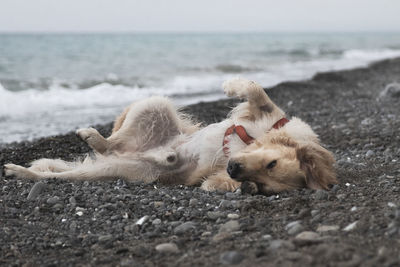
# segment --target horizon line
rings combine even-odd
[[[218,31],[212,30],[204,31],[192,30],[194,31],[184,30],[170,30],[166,31],[162,30],[145,30],[125,31],[91,30],[75,31],[77,30],[66,31],[62,30],[58,31],[49,30],[51,31],[31,30],[25,31],[15,30],[0,30],[0,34],[283,34],[334,34],[350,34],[365,33],[384,34],[391,33],[396,34],[400,33],[400,30],[328,30],[310,31],[306,30],[302,31],[293,30],[291,31],[287,30],[277,31],[260,31],[256,30],[254,31],[242,30],[244,31],[228,30],[224,30]]]

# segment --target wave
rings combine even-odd
[[[366,61],[373,61],[388,58],[399,57],[400,55],[400,50],[398,49],[375,49],[371,50],[351,49],[353,50],[348,50],[344,52],[343,57],[345,59],[349,59],[353,60],[356,59]]]
[[[388,58],[400,56],[400,49],[360,50],[355,49],[345,51],[338,57],[315,57],[305,60],[289,61],[285,59],[274,61],[271,65],[267,60],[263,66],[259,60],[254,67],[250,61],[246,64],[236,65],[220,65],[221,70],[211,68],[208,72],[195,72],[190,75],[178,75],[165,80],[155,87],[144,84],[131,85],[123,84],[116,75],[108,78],[114,82],[103,82],[85,87],[71,82],[67,86],[62,82],[52,82],[48,88],[42,88],[43,84],[39,83],[27,90],[12,91],[2,86],[0,80],[0,143],[24,140],[66,132],[76,128],[110,121],[127,105],[136,100],[145,98],[154,95],[162,95],[172,97],[178,105],[185,105],[202,101],[210,101],[219,99],[223,97],[221,86],[223,81],[238,75],[257,81],[266,88],[288,80],[300,80],[310,78],[317,72],[346,69],[365,66],[373,61]]]

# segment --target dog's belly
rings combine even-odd
[[[212,124],[196,132],[190,136],[188,140],[179,147],[179,154],[183,157],[188,158],[192,158],[197,159],[198,168],[212,168],[217,165],[226,164],[227,159],[223,151],[222,146],[224,135],[227,128],[232,124],[227,120],[219,123]]]

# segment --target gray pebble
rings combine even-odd
[[[52,205],[53,205],[59,202],[60,200],[60,198],[56,196],[52,197],[51,197],[47,199],[46,203]]]
[[[384,90],[383,89],[379,95],[379,98],[384,98],[388,97],[395,98],[399,98],[400,96],[400,83],[391,83],[387,85]]]
[[[219,233],[213,236],[212,240],[214,241],[212,242],[218,242],[232,238],[233,234],[231,233],[226,232],[222,232],[220,233]]]
[[[207,212],[207,217],[213,220],[217,220],[217,219],[222,217],[225,215],[221,212],[217,211],[211,211]]]
[[[196,206],[198,204],[198,200],[194,198],[192,198],[191,200],[190,198],[189,205],[190,206]]]
[[[75,204],[77,203],[75,197],[73,197],[73,196],[69,198],[69,203],[73,205],[77,205]]]
[[[236,231],[240,229],[240,226],[237,220],[231,220],[222,225],[221,226],[219,230],[220,234],[222,232],[232,232]]]
[[[290,235],[295,235],[303,231],[303,227],[300,222],[301,221],[293,221],[286,225],[285,229],[288,233]]]
[[[367,151],[365,156],[367,157],[365,158],[369,158],[375,155],[375,152],[371,150],[369,150]]]
[[[176,244],[172,243],[163,243],[158,245],[154,248],[159,252],[166,253],[178,253],[179,251],[179,249]]]
[[[59,203],[55,204],[52,208],[55,210],[61,210],[63,207],[63,205]]]
[[[231,201],[227,200],[225,200],[225,199],[221,201],[219,205],[220,208],[225,209],[233,208],[234,205],[233,204]]]
[[[27,197],[28,200],[33,200],[40,195],[40,194],[46,187],[46,185],[42,182],[36,182],[31,189]]]
[[[157,218],[158,219],[154,219],[152,222],[153,225],[157,225],[161,224],[161,219]]]
[[[272,250],[276,250],[281,248],[285,248],[286,249],[291,250],[295,248],[294,244],[290,241],[278,239],[276,240],[272,240],[269,245],[269,249]]]
[[[181,224],[174,229],[174,234],[181,235],[179,234],[184,234],[195,229],[196,227],[195,223],[189,221]]]
[[[77,225],[76,221],[72,221],[69,226],[69,228],[71,231],[75,231],[77,227]]]
[[[319,214],[319,210],[311,210],[311,216],[314,217],[318,214]]]
[[[101,243],[104,243],[109,241],[113,239],[113,235],[109,234],[107,235],[102,235],[98,237],[98,241]]]
[[[328,192],[324,190],[317,190],[315,193],[315,199],[320,200],[326,200],[328,197]]]
[[[236,251],[229,251],[222,253],[220,257],[220,261],[222,264],[231,265],[239,264],[244,259],[244,255]]]
[[[129,266],[141,266],[137,264],[139,263],[132,259],[127,258],[129,259],[124,259],[120,262],[120,266],[124,266],[122,267]]]
[[[306,231],[302,232],[297,235],[296,236],[294,240],[296,244],[303,245],[313,244],[322,242],[320,235],[315,232],[309,231]]]
[[[228,192],[225,194],[226,198],[230,199],[234,199],[237,198],[238,195],[236,193],[230,192]]]

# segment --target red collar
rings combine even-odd
[[[229,154],[229,147],[226,145],[230,142],[228,136],[232,135],[230,134],[236,133],[244,143],[248,145],[252,143],[254,140],[254,138],[247,134],[247,133],[244,127],[240,125],[233,125],[227,129],[224,135],[223,144],[223,150],[226,156],[230,155]],[[278,129],[284,126],[289,120],[285,118],[278,120],[271,128]]]

